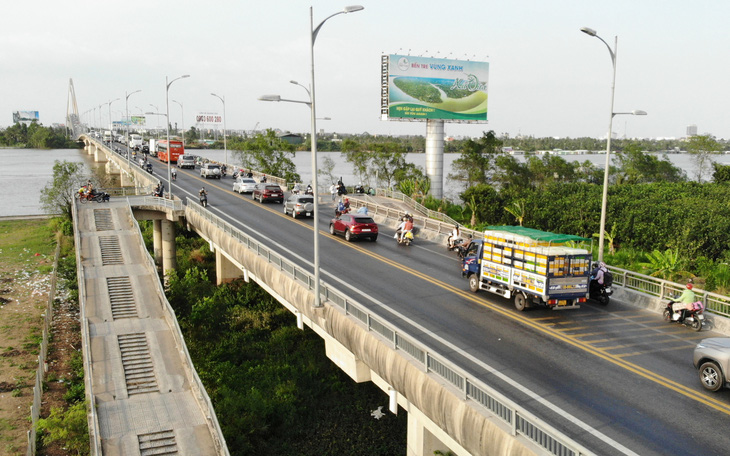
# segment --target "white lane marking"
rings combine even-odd
[[[570,422],[622,453],[629,456],[640,456],[638,454],[594,428],[553,404],[536,393],[505,375],[437,334],[431,334],[430,330],[397,311],[390,308],[383,303],[354,287],[335,275],[329,273],[322,268],[320,271],[341,285],[355,293],[360,295],[390,313],[406,321],[414,327],[426,333],[444,345],[450,348],[497,377],[506,383]],[[219,213],[224,217],[254,233],[264,239],[268,239],[267,236],[214,207],[212,209]],[[288,256],[293,256],[309,266],[314,267],[310,261],[294,253],[277,242],[271,241],[278,248]]]

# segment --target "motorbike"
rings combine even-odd
[[[199,198],[201,206],[206,207],[207,207],[208,203],[207,195],[205,194],[203,194],[199,196]]]
[[[681,319],[682,310],[674,312],[672,305],[678,303],[670,298],[667,303],[663,313],[664,320],[671,323],[678,323],[683,324],[698,332],[701,331],[705,318],[703,314],[704,308],[701,301],[699,301],[692,303],[692,309],[684,309],[685,314],[684,319]]]
[[[171,177],[173,181],[176,181],[177,173],[175,170],[172,170],[171,173]]]
[[[406,235],[401,236],[401,232],[399,229],[396,233],[395,237],[398,243],[398,244],[402,244],[407,246],[411,245],[414,239],[413,231],[408,231],[404,234]]]
[[[147,164],[143,165],[144,170],[149,173],[152,174],[153,170],[152,169],[152,164],[150,163],[145,163]]]
[[[589,295],[590,299],[597,301],[600,305],[608,305],[611,296],[613,292],[612,286],[598,283],[595,279],[591,278],[589,286]]]

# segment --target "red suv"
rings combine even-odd
[[[283,191],[277,184],[265,183],[258,183],[252,193],[252,199],[256,200],[257,199],[262,203],[265,201],[274,201],[279,203],[283,203],[284,195]]]
[[[329,228],[330,234],[334,235],[338,233],[343,233],[347,241],[351,241],[354,238],[368,238],[372,241],[376,241],[378,236],[378,227],[374,220],[369,215],[351,214],[343,214],[338,217],[331,220]]]

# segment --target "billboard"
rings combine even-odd
[[[131,116],[131,125],[144,125],[146,124],[146,120],[145,116]]]
[[[33,121],[39,121],[39,111],[13,111],[13,122],[15,123],[24,122],[29,123]]]
[[[212,124],[216,126],[220,125],[223,121],[222,116],[217,113],[213,112],[199,112],[196,116],[196,124]]]
[[[130,116],[129,120],[123,119],[119,121],[113,121],[113,128],[119,128],[129,126],[144,126],[146,122],[146,118],[143,116]]]
[[[482,123],[487,122],[487,93],[489,70],[489,63],[402,55],[395,54],[382,56],[382,71],[381,114],[383,120],[415,120],[438,119],[456,122],[467,122]]]

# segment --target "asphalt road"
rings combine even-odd
[[[702,389],[692,362],[692,349],[701,338],[719,336],[709,331],[694,332],[684,327],[665,323],[660,315],[613,301],[606,308],[591,302],[578,309],[555,311],[538,308],[519,313],[508,300],[485,292],[471,293],[466,280],[461,277],[458,259],[442,246],[418,238],[412,247],[399,246],[392,238],[393,230],[383,226],[377,243],[365,240],[348,242],[327,232],[334,209],[331,204],[321,204],[317,226],[320,231],[320,256],[322,280],[348,291],[353,298],[464,367],[468,371],[599,455],[726,455],[730,450],[730,435],[726,430],[730,422],[730,390],[711,394]],[[261,204],[231,191],[233,178],[202,180],[197,170],[178,170],[173,192],[179,197],[196,199],[201,185],[208,189],[209,210],[302,265],[311,267],[313,219],[296,219],[284,215],[281,204]],[[151,157],[155,174],[166,182],[166,166]]]

